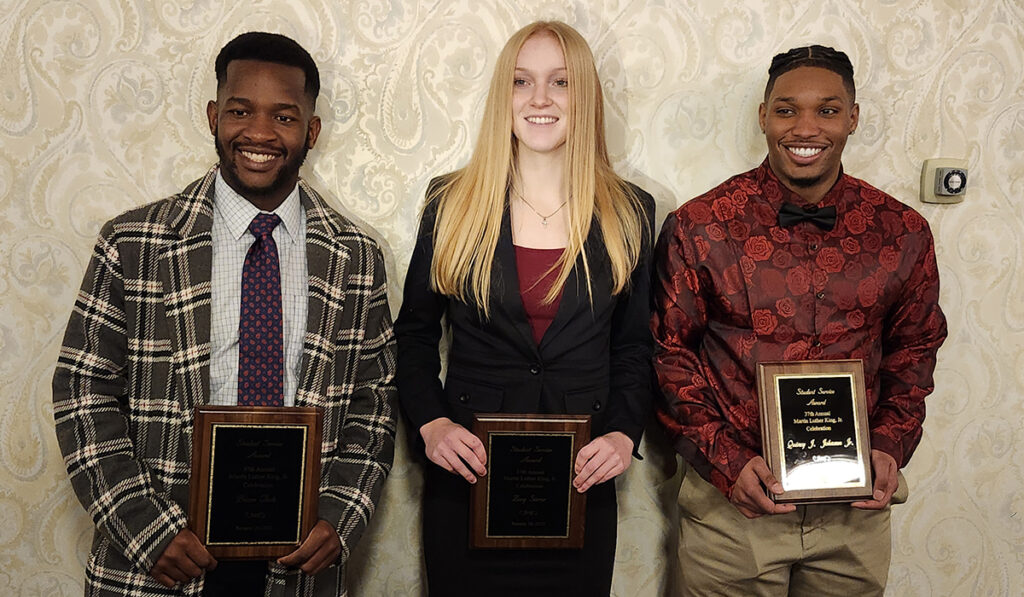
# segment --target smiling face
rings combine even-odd
[[[570,104],[570,93],[564,56],[560,44],[552,34],[540,33],[527,39],[520,49],[516,62],[512,98],[513,133],[517,139],[519,155],[523,156],[525,151],[540,154],[551,154],[563,151],[567,135]]]
[[[769,96],[759,109],[759,121],[767,141],[769,166],[784,185],[809,203],[817,203],[837,180],[841,165],[841,157],[847,138],[857,126],[860,107],[854,102],[840,75],[825,68],[804,66],[782,74],[776,80]]]
[[[222,175],[229,186],[260,209],[271,211],[281,204],[297,183],[299,169],[308,150],[314,146],[320,130],[320,119],[313,114],[313,101],[304,91],[305,76],[301,68],[254,60],[234,60],[228,64],[224,83],[217,89],[217,101],[208,102],[207,111],[210,128],[214,136]]]

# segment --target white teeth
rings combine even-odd
[[[270,161],[274,157],[273,155],[256,153],[245,151],[241,151],[242,155],[246,158],[252,161],[259,163],[264,163]]]
[[[787,147],[787,150],[796,155],[805,158],[814,156],[821,152],[823,148],[801,147]]]
[[[527,117],[526,120],[532,123],[537,124],[551,124],[557,121],[557,118],[553,117],[543,116],[534,116],[530,117]]]

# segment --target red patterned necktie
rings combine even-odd
[[[281,220],[276,214],[259,213],[253,220],[248,229],[256,239],[248,251],[243,265],[239,328],[238,404],[248,406],[283,406],[283,331],[280,269],[276,244],[271,233]]]

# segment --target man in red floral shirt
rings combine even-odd
[[[768,157],[758,168],[734,177],[677,209],[665,221],[657,248],[656,312],[651,323],[657,342],[655,364],[664,399],[658,415],[675,446],[690,465],[680,491],[680,563],[686,595],[882,595],[887,578],[890,555],[889,507],[903,468],[920,440],[926,397],[932,390],[936,352],[946,336],[945,318],[938,304],[939,287],[933,239],[926,221],[910,207],[842,171],[841,157],[846,141],[859,125],[852,66],[846,54],[819,45],[794,49],[773,58],[759,120],[768,144]],[[767,360],[863,359],[874,483],[872,499],[852,504],[777,505],[765,494],[783,492],[762,458],[755,364]]]

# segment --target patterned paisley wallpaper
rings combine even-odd
[[[1019,595],[1024,582],[1024,201],[1024,5],[1018,0],[582,0],[251,0],[0,0],[0,488],[0,596],[80,595],[91,525],[71,491],[55,445],[49,387],[59,342],[91,246],[101,223],[120,211],[175,191],[202,173],[215,158],[202,107],[214,92],[212,61],[221,45],[240,31],[277,30],[301,40],[321,65],[325,85],[319,106],[325,129],[304,174],[383,242],[396,309],[423,192],[428,179],[467,160],[497,51],[514,29],[536,18],[558,18],[575,25],[592,44],[606,91],[611,147],[619,170],[657,196],[661,213],[761,160],[766,150],[755,120],[770,55],[793,46],[816,41],[846,49],[856,66],[862,124],[846,149],[846,168],[921,210],[935,231],[950,335],[941,355],[923,442],[906,473],[913,487],[910,502],[895,509],[890,596]],[[614,583],[616,596],[670,595],[676,460],[652,432],[644,448],[647,458],[621,479],[620,536]],[[417,508],[421,472],[402,444],[383,504],[351,565],[353,595],[416,595],[422,593]],[[964,204],[939,207],[919,204],[917,187],[923,158],[966,157],[972,182]]]

